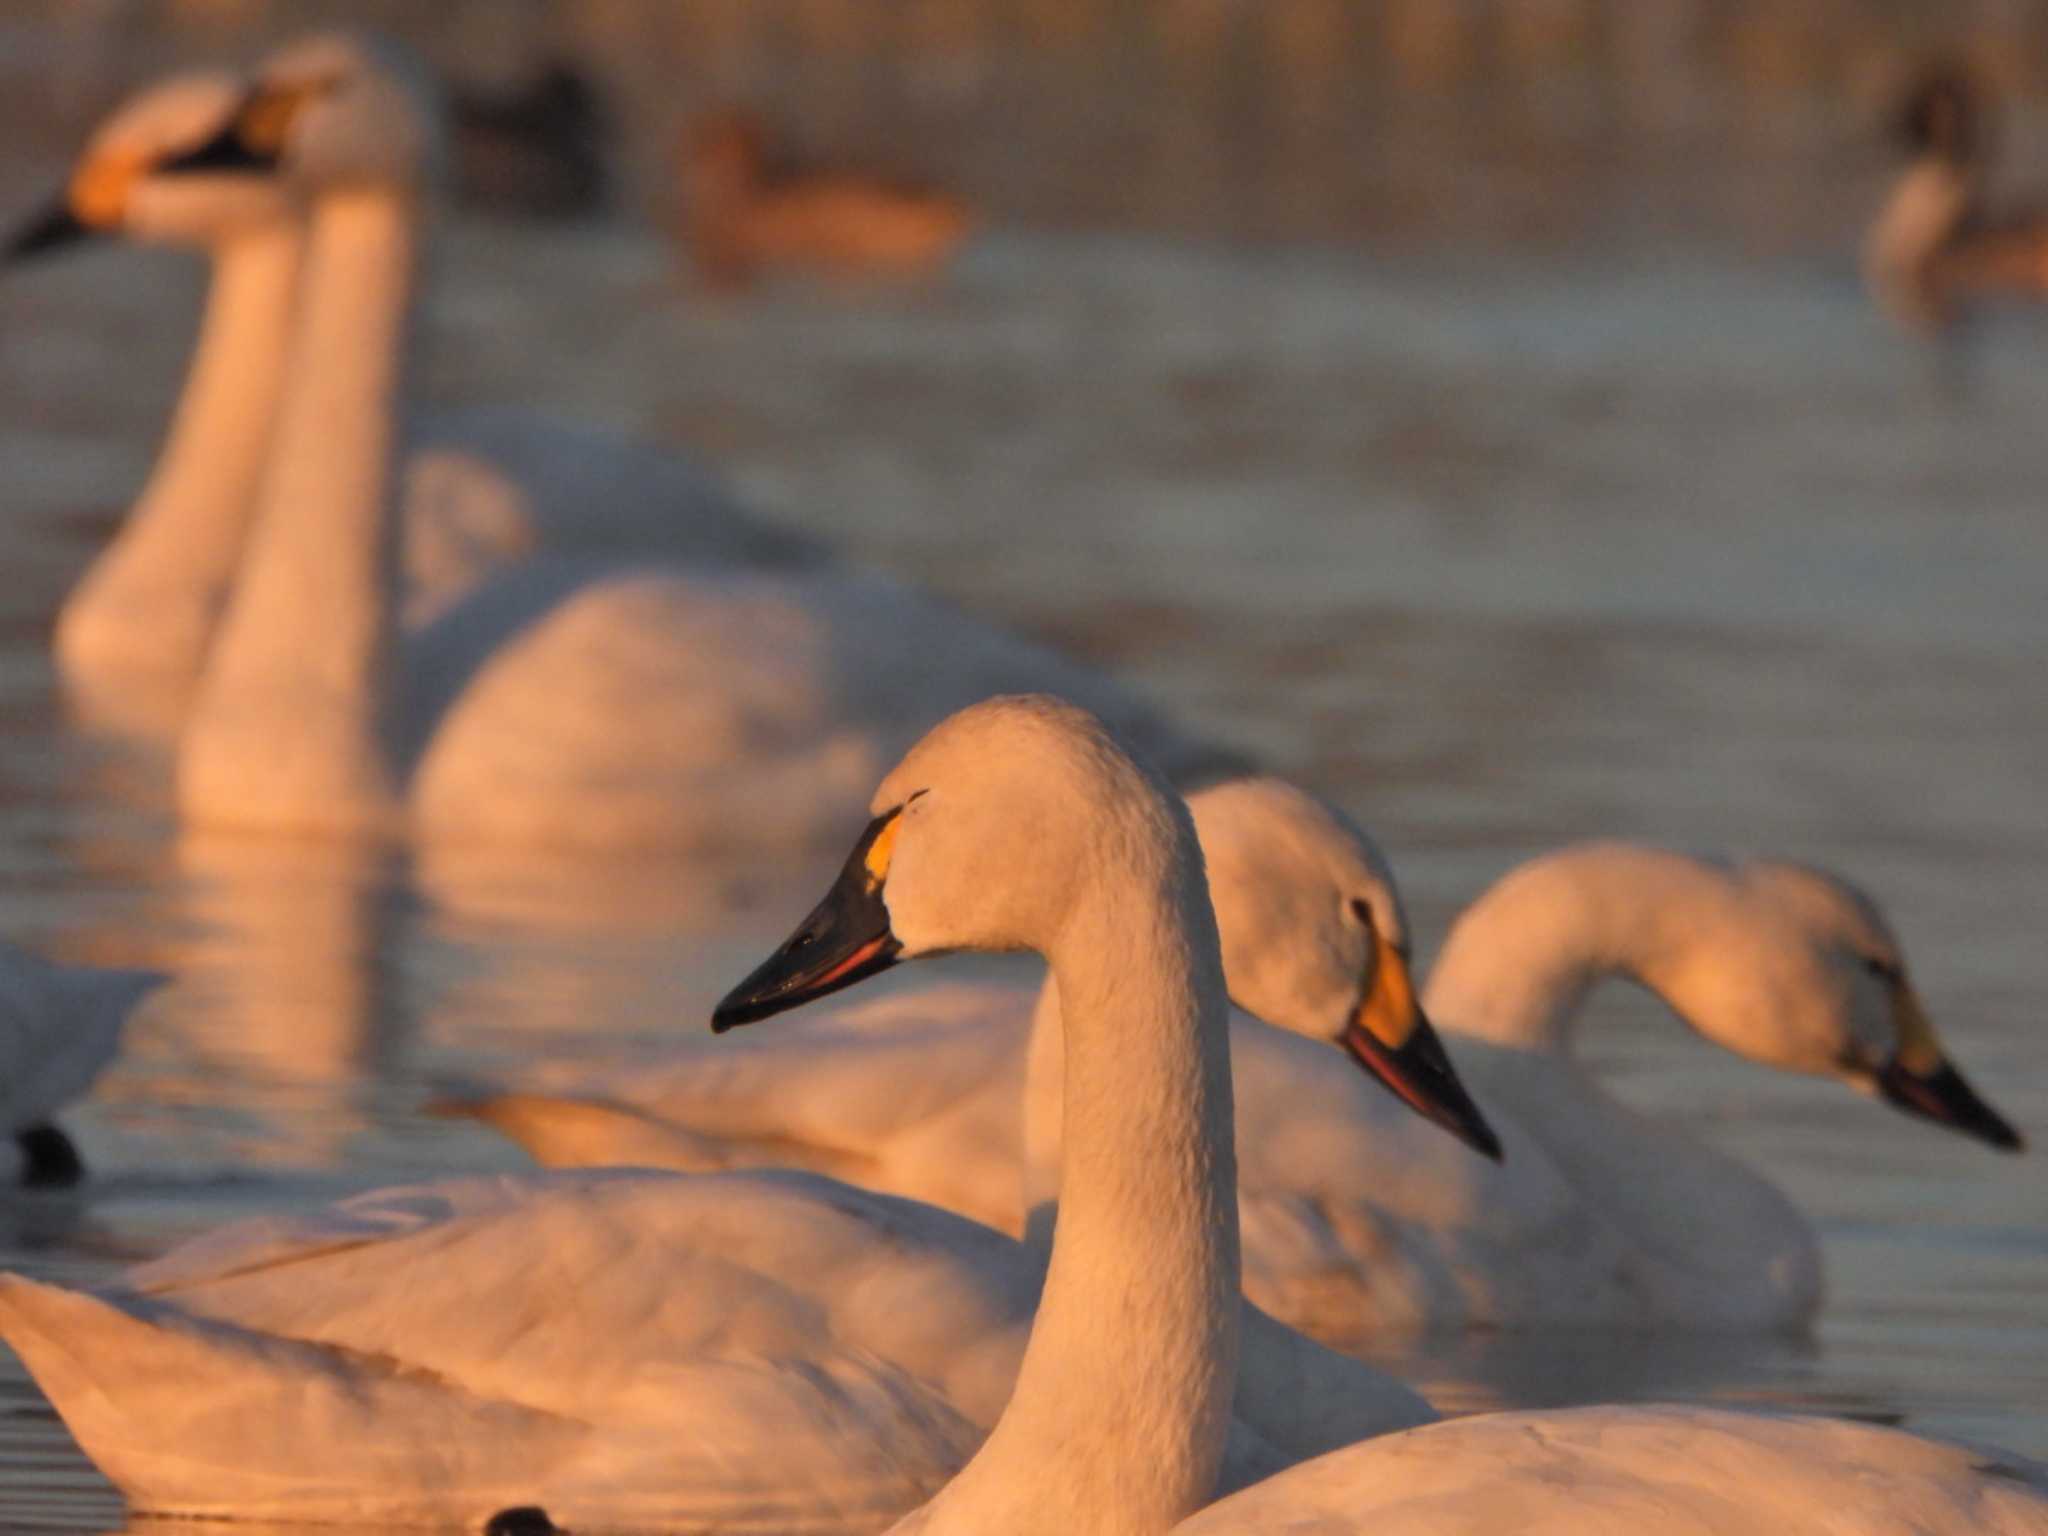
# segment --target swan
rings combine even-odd
[[[1398,1432],[1333,1452],[1243,1490],[1190,1520],[1217,1487],[1228,1434],[1239,1317],[1230,1041],[1222,957],[1191,825],[1161,781],[1136,765],[1093,720],[1042,700],[1004,700],[946,723],[885,780],[871,801],[876,817],[834,889],[794,936],[718,1005],[713,1028],[757,1022],[920,954],[1025,947],[1046,955],[1066,1007],[1065,1183],[1045,1286],[1012,1396],[981,1449],[934,1498],[891,1528],[895,1536],[1004,1533],[1215,1536],[1227,1532],[1493,1533],[1508,1529],[1636,1536],[1645,1530],[1719,1536],[1763,1530],[2037,1535],[2048,1528],[2048,1466],[1819,1418],[1660,1407],[1496,1414]]]
[[[1866,285],[1884,312],[1904,330],[1928,336],[1953,323],[1959,303],[1975,298],[2013,296],[2036,300],[2048,295],[2048,219],[2039,210],[1986,211],[1983,188],[1995,141],[1995,124],[1980,87],[1960,69],[1930,70],[1909,92],[1898,118],[1898,132],[1912,156],[1866,233],[1862,255]]]
[[[8,944],[0,944],[0,1132],[14,1144],[16,1182],[32,1188],[68,1187],[80,1181],[85,1167],[72,1141],[52,1119],[57,1110],[84,1094],[115,1054],[126,1022],[140,1002],[168,979],[159,972],[59,965]]]
[[[1231,1358],[1201,1362],[1188,1390],[1221,1394],[1199,1440],[1163,1433],[1156,1476],[1236,1487],[1345,1439],[1433,1417],[1406,1388],[1250,1317],[1240,1376],[1226,1058],[1216,1043],[1191,1062],[1190,1007],[1219,1043],[1222,979],[1197,846],[1184,807],[1090,715],[1040,697],[977,705],[931,731],[874,794],[876,818],[813,918],[714,1013],[719,1030],[926,949],[1032,946],[1044,953],[1065,996],[1075,1040],[1067,1208],[1048,1275],[1018,1243],[953,1214],[788,1170],[698,1175],[603,1169],[464,1179],[374,1193],[310,1215],[246,1222],[184,1245],[104,1296],[0,1276],[0,1333],[21,1356],[86,1451],[141,1511],[378,1523],[480,1522],[497,1512],[541,1506],[574,1529],[800,1533],[878,1530],[966,1467],[990,1425],[1113,1339],[1181,1349],[1193,1329],[1227,1345]],[[1121,1376],[1074,1375],[1101,1420],[1120,1419]],[[1170,1200],[1134,1173],[1163,1158],[1187,1192]],[[885,883],[892,928],[872,929]],[[1198,1260],[1156,1262],[1193,1243]],[[1223,1121],[1198,1135],[1186,1113]]]
[[[1790,1332],[1809,1327],[1824,1291],[1818,1245],[1806,1220],[1772,1183],[1674,1125],[1640,1115],[1607,1094],[1575,1056],[1574,1026],[1591,987],[1612,976],[1641,984],[1705,1040],[1780,1070],[1827,1076],[1999,1149],[2017,1149],[2021,1138],[1955,1071],[1909,979],[1901,946],[1874,902],[1843,879],[1782,861],[1719,862],[1632,843],[1596,841],[1541,855],[1502,877],[1457,918],[1428,977],[1421,1004],[1507,1150],[1499,1165],[1450,1156],[1342,1073],[1332,1073],[1283,993],[1255,1011],[1295,1032],[1246,1019],[1234,1021],[1247,1295],[1276,1316],[1324,1341],[1456,1327]],[[1027,1148],[1057,1139],[1030,1126],[1058,1114],[1043,1078],[1057,1059],[1057,1037],[1038,1038],[1026,1102]],[[1041,1196],[1054,1176],[1041,1165],[1031,1175]]]
[[[1214,759],[1208,749],[1182,742],[1142,704],[1043,649],[976,624],[879,576],[848,570],[779,573],[527,560],[478,582],[427,624],[403,628],[393,564],[392,470],[421,169],[431,129],[403,84],[366,44],[329,37],[285,51],[221,136],[162,169],[201,175],[250,159],[271,163],[312,201],[293,355],[324,358],[324,367],[290,370],[246,548],[178,746],[177,803],[187,825],[279,832],[400,833],[434,841],[608,847],[796,846],[838,836],[857,821],[865,785],[944,711],[1008,686],[1055,686],[1105,710],[1188,773]]]
[[[1414,1011],[1406,919],[1390,870],[1369,838],[1333,808],[1283,781],[1258,776],[1198,791],[1189,801],[1207,861],[1234,1013],[1231,1026],[1246,1294],[1264,1310],[1325,1342],[1462,1327],[1792,1331],[1809,1326],[1824,1292],[1819,1248],[1807,1222],[1773,1184],[1673,1126],[1640,1117],[1606,1094],[1575,1058],[1573,1024],[1592,988],[1612,977],[1644,985],[1703,1039],[1779,1070],[1823,1074],[1997,1148],[2017,1148],[2020,1137],[1953,1068],[1908,976],[1903,949],[1876,903],[1843,878],[1777,860],[1717,861],[1620,841],[1578,844],[1538,857],[1501,878],[1459,917],[1428,979],[1421,1005],[1510,1153],[1498,1167],[1453,1147],[1333,1061],[1329,1041],[1370,1048],[1350,1018],[1401,1020]],[[541,1068],[501,1092],[466,1089],[459,1105],[551,1165],[628,1163],[699,1168],[793,1164],[956,1209],[1043,1240],[1058,1186],[1061,1092],[1057,993],[1044,990],[1024,1049],[1025,990],[954,988],[858,1008],[792,1037],[723,1056],[688,1048],[618,1068]]]
[[[217,71],[170,78],[133,96],[92,134],[61,196],[13,236],[4,259],[23,261],[96,236],[197,250],[209,257],[211,276],[205,312],[175,414],[154,468],[119,532],[61,606],[54,649],[68,690],[88,717],[144,736],[176,733],[234,582],[271,441],[277,403],[296,370],[360,367],[363,337],[337,335],[320,355],[290,346],[307,234],[305,210],[284,177],[231,155],[212,165],[174,167],[222,133],[246,98],[247,81]],[[416,624],[444,608],[489,570],[539,552],[779,567],[823,564],[819,543],[747,517],[709,476],[681,459],[612,433],[505,409],[408,410],[397,479],[408,618]],[[356,125],[367,138],[398,135],[431,112],[429,97],[415,91],[412,117]],[[402,66],[384,66],[395,84],[411,87]],[[388,415],[395,400],[365,402]]]
[[[778,1165],[804,1167],[882,1191],[945,1206],[1014,1235],[1025,1231],[1025,1130],[1040,1137],[1027,1160],[1034,1173],[1056,1168],[1057,1156],[1057,1009],[1050,987],[991,982],[946,984],[903,995],[821,1010],[782,1033],[731,1047],[682,1044],[615,1063],[540,1063],[499,1084],[453,1084],[434,1105],[438,1112],[485,1122],[549,1166],[633,1165],[693,1169]],[[1407,1036],[1414,1013],[1406,916],[1389,864],[1371,839],[1333,807],[1277,777],[1253,776],[1214,784],[1187,796],[1203,853],[1232,997],[1242,1007],[1317,1039],[1343,1043],[1375,1074],[1401,1070],[1388,1051]],[[1053,1053],[1031,1063],[1036,1103],[1023,1115],[1027,1040],[1054,1041]],[[1452,1120],[1453,1134],[1485,1143],[1471,1123]],[[1057,1175],[1034,1187],[1032,1203],[1050,1199]]]

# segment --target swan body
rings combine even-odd
[[[160,973],[58,965],[12,946],[0,945],[0,1134],[15,1144],[18,1180],[33,1187],[75,1183],[83,1171],[76,1150],[52,1120],[57,1111],[84,1094],[116,1053],[125,1024],[141,1000],[166,980]]]
[[[286,53],[222,139],[187,158],[203,166],[265,134],[287,179],[310,189],[312,210],[293,350],[324,365],[291,372],[246,549],[178,748],[178,805],[188,823],[272,831],[393,832],[434,839],[609,846],[796,845],[857,824],[861,789],[939,713],[996,689],[1054,685],[1088,699],[1186,770],[1204,761],[1132,698],[1040,648],[973,623],[882,578],[854,572],[769,573],[554,559],[501,569],[411,630],[402,624],[392,482],[417,227],[413,209],[427,125],[411,108],[411,93],[364,47],[326,38]]]
[[[100,234],[206,252],[212,272],[204,318],[172,424],[148,481],[118,533],[62,605],[55,646],[67,686],[88,717],[150,736],[176,733],[233,588],[273,438],[277,404],[295,371],[351,362],[359,340],[337,336],[331,355],[292,346],[307,238],[305,204],[281,174],[242,167],[171,170],[180,157],[218,135],[244,103],[246,84],[229,74],[196,74],[167,80],[133,97],[90,139],[56,214],[64,234],[29,232],[16,243],[22,255],[75,235]],[[428,620],[500,566],[548,553],[719,566],[819,566],[826,558],[819,542],[746,515],[712,476],[681,458],[615,433],[508,409],[407,408],[393,493],[400,507],[400,563],[408,622]]]
[[[478,1522],[498,1509],[541,1504],[571,1528],[741,1532],[871,1531],[974,1469],[991,1423],[1051,1369],[1031,1321],[1057,1309],[1078,1353],[1139,1332],[1163,1355],[1187,1358],[1189,1325],[1234,1347],[1240,1324],[1229,1245],[1228,1161],[1176,1136],[1183,1179],[1216,1189],[1195,1218],[1128,1190],[1108,1147],[1098,1168],[1073,1168],[1063,1233],[1086,1235],[1092,1217],[1118,1236],[1049,1269],[1015,1241],[949,1213],[787,1170],[707,1175],[591,1170],[441,1183],[368,1195],[305,1218],[249,1222],[185,1246],[101,1296],[0,1277],[0,1328],[84,1447],[138,1507],[157,1512],[385,1523]],[[1177,1025],[1191,975],[1203,1007],[1222,1007],[1213,932],[1186,813],[1087,715],[1029,699],[971,710],[931,735],[884,783],[883,795],[954,807],[951,837],[906,829],[898,839],[905,890],[904,929],[926,908],[970,924],[957,936],[993,946],[1009,924],[1051,950],[1077,1028],[1096,1027],[1103,1092],[1126,1104],[1194,1102],[1228,1121],[1222,1060],[1190,1077],[1169,1045],[1130,1038]],[[1222,1481],[1237,1487],[1352,1435],[1428,1419],[1427,1405],[1363,1367],[1290,1337],[1249,1351],[1247,1374],[1197,1358],[1187,1372],[1210,1405],[1195,1436],[1169,1414],[1150,1439],[1163,1461],[1142,1501],[1186,1513]],[[1032,868],[1036,907],[1007,918],[988,867],[957,868],[957,843],[991,813],[1020,818],[1002,867]],[[1167,1232],[1226,1250],[1222,1267],[1152,1262]],[[1081,1149],[1115,1117],[1078,1111],[1069,1145]],[[1117,1285],[1119,1304],[1079,1306],[1078,1286]],[[1132,871],[1085,862],[1137,842]],[[1332,1384],[1379,1383],[1372,1398],[1332,1396]],[[905,944],[940,948],[956,930],[935,928]],[[1130,1066],[1149,1049],[1155,1060],[1134,1094]],[[1137,1010],[1096,1006],[1105,985]],[[1055,813],[1077,825],[1048,836]]]

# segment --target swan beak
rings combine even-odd
[[[1383,935],[1376,933],[1372,983],[1340,1036],[1340,1043],[1368,1073],[1409,1107],[1494,1162],[1503,1160],[1500,1141],[1458,1078],[1438,1036],[1417,1002],[1406,958]]]
[[[58,198],[17,229],[0,250],[0,262],[11,264],[30,261],[91,237],[95,232],[75,215],[66,199]]]
[[[2003,1151],[2023,1151],[2025,1141],[2012,1125],[1982,1099],[1944,1055],[1932,1026],[1912,988],[1901,980],[1896,989],[1894,1004],[1900,1044],[1876,1076],[1877,1088],[1884,1098],[1899,1108],[1975,1138]]]
[[[279,163],[277,154],[253,147],[244,126],[251,108],[245,104],[210,138],[193,148],[163,160],[152,168],[155,173],[171,175],[227,174],[268,174],[276,171]]]
[[[840,990],[895,964],[903,948],[890,929],[889,914],[881,894],[901,808],[878,816],[863,833],[831,889],[790,938],[721,1001],[711,1015],[714,1033],[766,1018]]]

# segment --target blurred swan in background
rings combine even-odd
[[[329,37],[285,52],[222,134],[159,171],[213,176],[238,163],[284,177],[313,203],[292,352],[322,366],[290,369],[242,563],[179,746],[177,801],[187,823],[275,831],[407,831],[423,837],[596,847],[801,845],[840,834],[857,819],[863,786],[941,710],[1003,688],[1050,684],[1090,700],[1185,771],[1215,760],[1211,750],[1185,743],[1138,701],[1043,649],[974,623],[877,575],[820,571],[783,574],[527,559],[473,583],[425,624],[401,628],[391,492],[422,169],[433,134],[410,89],[368,44]]]
[[[687,127],[680,148],[685,224],[684,241],[700,281],[715,287],[742,287],[764,272],[796,267],[842,275],[923,273],[947,263],[971,228],[970,210],[954,196],[845,170],[790,165],[757,116],[735,109],[704,116]]]
[[[139,1003],[168,979],[159,972],[60,965],[0,942],[0,1134],[12,1145],[12,1177],[28,1187],[64,1187],[77,1183],[85,1169],[74,1144],[52,1118],[63,1106],[84,1095],[118,1050],[123,1029]]]
[[[1221,1392],[1199,1491],[1206,1496],[1228,1438],[1224,1477],[1232,1487],[1354,1437],[1433,1417],[1405,1387],[1253,1317],[1239,1377],[1222,987],[1197,846],[1179,803],[1080,712],[1044,699],[1010,699],[968,712],[932,733],[874,794],[880,814],[807,925],[719,1006],[721,1030],[872,971],[901,949],[1030,945],[1045,951],[1066,997],[1075,1058],[1067,1213],[1048,1277],[1020,1244],[951,1214],[790,1171],[692,1176],[615,1170],[458,1180],[375,1193],[305,1217],[247,1222],[184,1246],[101,1297],[0,1278],[0,1325],[88,1453],[142,1511],[377,1522],[479,1522],[502,1507],[541,1505],[573,1528],[870,1532],[934,1492],[967,1461],[999,1414],[1043,1390],[1055,1346],[1082,1360],[1134,1334],[1183,1352],[1227,1334],[1233,1357],[1200,1377]],[[1101,1417],[1124,1418],[1104,1357],[1092,1374],[1070,1377]],[[1220,1150],[1201,1147],[1177,1121],[1184,1111],[1220,1120]],[[1163,1161],[1189,1190],[1169,1200],[1142,1173]],[[1219,1248],[1212,1265],[1173,1258],[1190,1241]],[[1190,1064],[1190,1006],[1211,1039]]]
[[[1609,1097],[1574,1056],[1573,1026],[1592,987],[1615,976],[1649,988],[1702,1038],[1777,1069],[1830,1076],[2002,1149],[2020,1139],[1951,1067],[1906,975],[1902,949],[1874,902],[1840,878],[1776,861],[1724,864],[1626,843],[1581,844],[1532,860],[1498,882],[1459,917],[1430,977],[1423,1004],[1509,1149],[1503,1166],[1488,1165],[1430,1132],[1329,1055],[1332,1038],[1360,1055],[1414,1011],[1405,916],[1385,860],[1349,820],[1284,782],[1254,778],[1192,795],[1234,1001],[1231,1028],[1247,1296],[1281,1319],[1327,1341],[1442,1327],[1790,1330],[1809,1324],[1823,1294],[1819,1251],[1807,1222],[1771,1183],[1675,1126],[1643,1117]],[[500,1095],[471,1094],[463,1107],[552,1165],[631,1163],[697,1168],[792,1164],[949,1206],[1015,1232],[1029,1211],[1042,1241],[1059,1185],[1061,1114],[1058,997],[1042,993],[1025,1066],[1022,989],[952,988],[848,1010],[794,1037],[719,1057],[699,1048],[609,1071],[586,1065],[545,1068]],[[1011,1168],[1022,1143],[1023,1209]]]
[[[174,418],[150,477],[116,537],[62,606],[55,647],[67,685],[87,719],[148,736],[174,735],[215,633],[245,547],[260,481],[273,450],[277,404],[298,374],[364,366],[363,348],[378,326],[327,336],[320,350],[292,344],[308,229],[302,187],[245,156],[168,168],[227,129],[246,96],[246,81],[220,73],[176,77],[137,94],[93,134],[61,198],[12,238],[7,258],[22,261],[98,235],[206,251],[213,271],[204,317]],[[676,456],[606,431],[505,409],[427,410],[405,407],[395,491],[402,508],[401,559],[413,622],[437,612],[488,571],[538,552],[777,566],[821,563],[823,545],[744,515],[711,477]],[[365,141],[414,135],[416,155],[430,143],[431,94],[419,89],[403,118],[356,124]]]
[[[1863,260],[1866,282],[1881,308],[1904,329],[1921,334],[1934,334],[1950,324],[1970,300],[2003,296],[2037,300],[2048,296],[2048,212],[2038,209],[1995,209],[1987,204],[1985,184],[1995,154],[1996,122],[1981,86],[1960,68],[1929,69],[1905,97],[1896,129],[1911,157],[1865,237]]]

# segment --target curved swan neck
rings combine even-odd
[[[323,197],[311,217],[301,304],[275,438],[236,590],[204,681],[181,763],[181,792],[191,813],[256,823],[317,800],[326,820],[386,821],[397,801],[390,755],[385,674],[394,637],[396,526],[392,495],[397,407],[401,399],[417,220],[409,199],[367,188]]]
[[[1644,985],[1685,1018],[1687,1010],[1677,988],[1691,937],[1705,922],[1720,922],[1736,898],[1726,871],[1697,859],[1645,846],[1605,843],[1570,848],[1529,861],[1499,880],[1458,917],[1428,978],[1424,1009],[1442,1030],[1521,1050],[1566,1053],[1587,992],[1600,981],[1619,975]]]
[[[1931,265],[1969,219],[1977,203],[1979,176],[1974,169],[1941,154],[1923,154],[1901,175],[1866,236],[1863,251],[1864,274],[1882,301],[1909,325],[1926,320],[1929,296],[1923,291],[1931,276]]]
[[[1191,829],[1183,826],[1182,842],[1150,876],[1089,882],[1048,956],[1066,1033],[1065,1128],[1061,1210],[1040,1307],[1010,1403],[983,1450],[909,1529],[1145,1535],[1166,1530],[1211,1498],[1227,1431],[1237,1355],[1239,1261],[1226,1005],[1220,958]]]
[[[57,650],[68,666],[82,673],[104,666],[191,679],[198,677],[240,560],[268,451],[291,328],[305,235],[297,223],[283,222],[243,233],[217,250],[203,320],[178,405],[152,473],[119,533],[66,603],[59,621]]]

